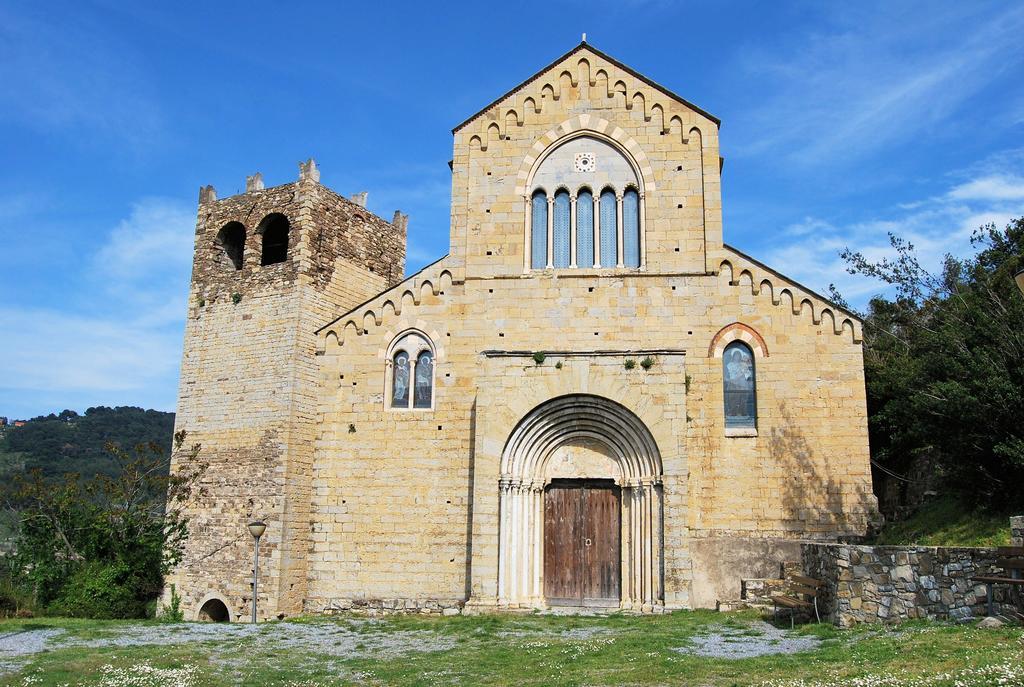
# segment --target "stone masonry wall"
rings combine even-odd
[[[200,201],[176,426],[189,432],[189,443],[202,443],[201,459],[210,464],[203,481],[204,492],[192,505],[191,533],[184,559],[168,580],[183,597],[185,610],[193,618],[205,600],[215,597],[225,602],[233,615],[243,615],[251,602],[252,542],[244,525],[252,518],[265,518],[269,527],[261,543],[260,605],[262,616],[297,613],[305,599],[310,525],[310,482],[318,374],[315,330],[340,308],[350,308],[399,279],[404,269],[405,222],[390,224],[317,183],[315,165],[308,164],[298,182],[268,189],[257,188],[219,201],[207,190]],[[290,225],[287,260],[261,266],[260,222],[273,212],[287,216]],[[235,269],[217,236],[228,222],[240,222],[246,231],[243,267]]]
[[[465,599],[468,592],[485,597],[495,589],[497,559],[498,455],[517,422],[532,407],[566,392],[611,393],[637,385],[625,404],[655,431],[658,421],[670,428],[659,442],[666,468],[666,604],[672,607],[713,606],[718,598],[735,598],[740,590],[693,590],[689,541],[696,537],[832,537],[863,534],[874,511],[868,462],[860,344],[785,303],[775,305],[767,289],[753,295],[748,282],[721,275],[668,277],[642,274],[454,281],[445,259],[337,320],[323,332],[321,424],[316,460],[314,553],[308,610],[328,609],[337,600],[363,598]],[[758,429],[746,436],[727,436],[722,417],[722,361],[709,349],[719,329],[740,319],[763,336],[768,355],[757,359]],[[437,347],[434,408],[410,413],[386,408],[387,349],[409,327],[426,333]],[[631,350],[665,349],[686,355],[657,359],[652,375],[622,367]],[[486,350],[549,351],[545,365],[483,356]],[[736,578],[763,576],[753,559],[748,569],[735,569]],[[591,356],[598,349],[618,356]]]
[[[1015,516],[1010,518],[1012,543],[1013,546],[1024,547],[1024,516]]]
[[[899,546],[864,546],[807,543],[801,548],[804,574],[827,582],[819,600],[823,610],[838,626],[847,627],[862,623],[897,623],[907,619],[921,618],[962,620],[986,615],[986,586],[972,581],[973,576],[992,573],[997,552],[990,548]],[[1014,612],[1012,593],[997,585],[993,593],[999,612]]]
[[[864,535],[877,510],[871,487],[860,325],[853,317],[780,274],[722,243],[717,122],[584,45],[454,131],[451,254],[351,312],[343,312],[321,331],[321,418],[314,478],[314,533],[308,610],[322,610],[350,599],[396,599],[495,602],[498,564],[499,459],[505,442],[525,412],[563,393],[596,393],[617,399],[656,433],[664,464],[665,607],[707,606],[739,594],[713,576],[694,574],[690,543],[697,538],[820,539]],[[635,160],[645,187],[642,268],[524,270],[527,184],[531,162],[566,138],[580,134],[612,141]],[[399,413],[387,408],[387,350],[409,328],[425,333],[436,347],[434,408]],[[757,429],[736,433],[724,428],[721,345],[740,337],[756,349]],[[625,370],[622,363],[640,350],[661,350],[651,374]],[[548,362],[486,356],[485,351],[547,351]],[[764,576],[756,559],[735,566],[735,578]]]

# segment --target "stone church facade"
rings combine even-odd
[[[260,616],[364,607],[429,611],[601,606],[648,612],[707,606],[738,596],[740,578],[770,576],[803,540],[862,536],[877,509],[871,490],[860,323],[854,315],[723,242],[718,119],[585,43],[580,45],[454,129],[450,253],[412,276],[404,276],[407,219],[398,212],[389,222],[365,210],[365,195],[345,199],[320,184],[315,162],[303,163],[298,182],[269,189],[252,176],[245,193],[219,200],[210,186],[201,195],[176,426],[202,445],[206,488],[190,507],[192,533],[184,559],[170,578],[191,617],[244,618],[251,602],[252,543],[245,526],[254,517],[269,523],[261,545]]]

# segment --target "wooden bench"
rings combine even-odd
[[[813,609],[817,622],[821,623],[817,600],[820,588],[824,586],[824,582],[816,579],[797,575],[788,575],[787,580],[787,587],[790,593],[777,595],[772,597],[774,607],[773,616],[777,619],[780,608],[790,610],[791,628],[795,626],[795,615],[798,610],[808,610]]]
[[[1024,547],[998,547],[995,566],[1003,569],[1003,574],[980,575],[972,578],[973,582],[981,582],[986,585],[987,593],[987,612],[989,616],[994,616],[993,599],[993,584],[1004,584],[1014,588],[1024,586],[1024,577],[1022,573],[1024,569]]]

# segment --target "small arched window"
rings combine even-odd
[[[225,255],[235,270],[240,270],[243,266],[246,232],[245,228],[241,223],[232,221],[226,224],[219,232],[217,236],[217,242],[223,250]]]
[[[618,262],[617,236],[618,232],[617,221],[617,201],[615,193],[611,188],[606,188],[601,194],[599,199],[600,211],[600,264],[604,267],[615,267]]]
[[[542,269],[546,267],[547,261],[547,233],[548,229],[547,222],[548,206],[546,193],[542,190],[538,190],[532,195],[531,238],[531,266],[535,269]]]
[[[272,213],[262,220],[256,231],[262,235],[262,250],[261,265],[265,266],[286,261],[288,256],[288,246],[290,225],[288,219],[281,213]]]
[[[756,428],[756,382],[754,357],[751,348],[743,341],[734,341],[726,346],[723,353],[723,380],[725,423],[726,428]]]
[[[570,265],[570,227],[571,213],[569,193],[564,189],[555,193],[553,212],[553,267],[558,268],[564,268]]]
[[[625,267],[638,268],[640,264],[640,236],[639,207],[639,195],[635,189],[630,188],[624,193],[622,202],[623,218],[623,261]]]
[[[433,406],[434,351],[427,337],[416,331],[410,331],[398,337],[391,348],[390,365],[390,407],[397,409],[429,409]]]
[[[594,223],[594,205],[593,196],[589,189],[584,188],[579,191],[577,199],[577,252],[576,261],[578,266],[588,268],[594,266],[594,237],[593,233]]]

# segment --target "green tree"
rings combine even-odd
[[[872,298],[864,318],[865,368],[872,453],[877,464],[894,472],[903,472],[915,456],[925,452],[936,461],[944,487],[978,505],[1001,509],[1024,504],[1024,421],[1024,300],[1013,282],[1013,274],[1024,266],[1024,221],[1021,217],[1000,231],[994,224],[979,228],[971,238],[976,254],[963,260],[947,255],[940,272],[933,273],[921,266],[913,245],[890,234],[896,258],[871,261],[859,252],[843,251],[850,272],[882,280],[893,287],[894,296]]]
[[[86,480],[73,473],[56,482],[37,469],[18,476],[4,490],[4,505],[16,515],[18,530],[15,559],[30,584],[38,605],[56,612],[97,617],[139,617],[162,589],[165,575],[180,561],[188,534],[188,520],[183,507],[199,489],[199,481],[207,466],[199,459],[200,445],[185,446],[185,432],[175,434],[173,450],[180,466],[174,473],[169,472],[170,454],[156,443],[140,444],[129,452],[111,443],[107,449],[116,467],[115,475],[97,474]]]

